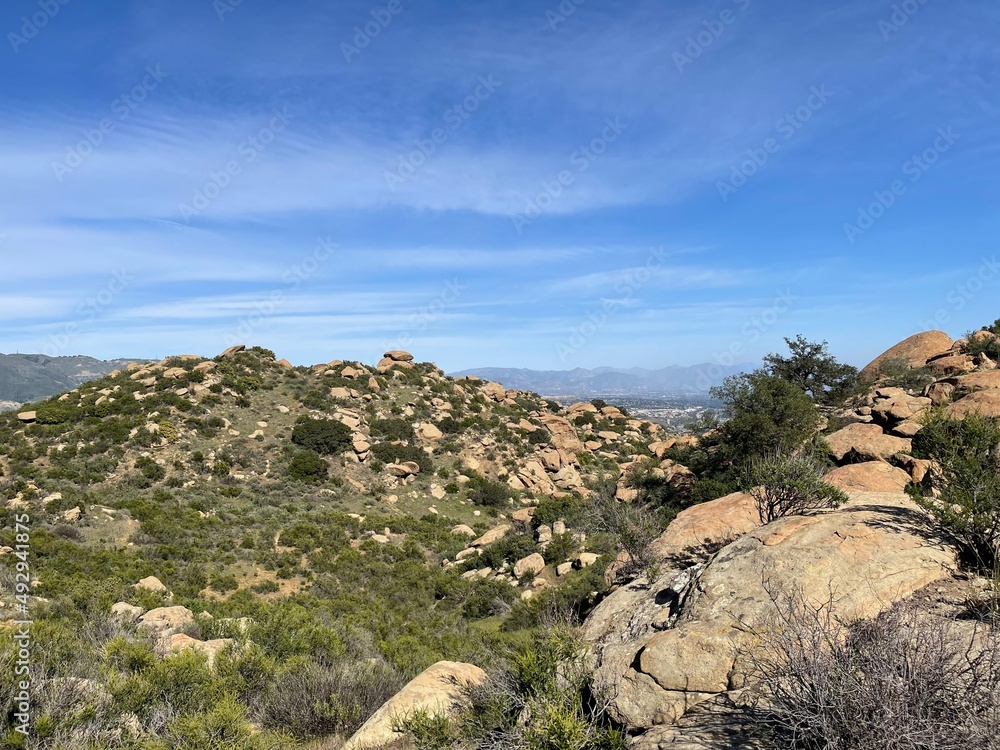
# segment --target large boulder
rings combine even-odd
[[[170,607],[162,607],[153,609],[140,617],[138,622],[139,626],[158,638],[168,638],[173,635],[180,633],[192,626],[196,623],[193,612],[184,606],[172,606]]]
[[[885,434],[879,425],[860,423],[854,423],[828,436],[826,441],[832,453],[838,462],[849,461],[855,462],[859,461],[886,460],[897,453],[910,451],[912,444],[911,440]]]
[[[832,470],[823,477],[824,481],[845,492],[902,492],[912,479],[911,474],[897,467],[879,460],[855,464],[849,464]]]
[[[810,606],[831,605],[834,617],[845,621],[872,616],[929,584],[949,577],[958,565],[952,548],[932,531],[923,512],[904,494],[859,493],[838,510],[807,516],[785,517],[751,532],[705,560],[680,569],[668,563],[656,581],[621,588],[605,599],[585,622],[584,635],[594,643],[597,686],[611,691],[611,714],[633,731],[677,723],[694,707],[741,689],[745,684],[741,651],[755,646],[755,633],[765,632],[779,614],[775,595],[800,594]]]
[[[384,747],[404,738],[392,729],[396,721],[420,711],[433,715],[449,716],[467,705],[463,689],[483,683],[488,676],[483,670],[471,664],[443,661],[433,665],[416,677],[372,715],[343,746],[342,750],[366,750]]]
[[[947,415],[956,418],[963,419],[971,414],[977,414],[988,417],[1000,417],[1000,390],[993,389],[974,392],[962,398],[946,407],[945,411]]]
[[[692,551],[712,548],[739,538],[761,525],[753,496],[747,493],[737,492],[709,502],[698,504],[679,513],[663,534],[651,545],[651,552],[660,559],[672,554],[690,555]]]
[[[556,448],[569,453],[575,453],[583,451],[584,447],[578,436],[575,428],[565,418],[551,414],[545,414],[539,418],[539,422],[548,430],[551,436],[550,441]]]
[[[927,331],[910,337],[892,347],[877,357],[861,371],[861,376],[872,381],[878,377],[880,364],[888,360],[902,359],[913,367],[922,367],[929,359],[950,349],[954,343],[950,336],[940,331]]]

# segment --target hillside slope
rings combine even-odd
[[[50,357],[42,354],[0,354],[0,403],[19,404],[61,393],[74,388],[88,381],[102,377],[115,370],[141,360],[122,359],[105,361],[83,356]]]
[[[305,737],[350,732],[406,679],[439,660],[477,660],[539,626],[550,609],[587,608],[605,587],[602,572],[618,551],[610,535],[583,522],[589,502],[624,488],[626,470],[638,461],[660,466],[650,448],[663,429],[610,408],[578,403],[566,410],[535,395],[472,378],[454,379],[402,352],[391,352],[376,366],[336,360],[309,368],[292,366],[265,350],[236,347],[211,360],[188,355],[126,368],[0,419],[0,481],[8,522],[0,533],[0,553],[15,554],[14,518],[30,518],[30,596],[21,597],[36,622],[36,671],[47,679],[87,678],[110,701],[85,728],[98,737],[112,736],[127,719],[136,738],[184,748],[180,724],[161,721],[164,715],[208,717],[224,694],[244,694],[236,711],[271,731]],[[313,682],[348,679],[362,679],[366,703],[343,714],[275,715],[270,707],[290,690],[308,708]],[[84,729],[64,722],[68,697],[41,692],[37,712],[56,726],[57,747],[74,747]],[[197,677],[215,686],[192,703],[162,684],[189,685],[190,654],[205,654],[215,667]],[[155,671],[134,672],[112,656],[119,648],[160,660]],[[250,652],[263,660],[255,690],[237,687]],[[17,600],[0,593],[0,619],[18,620]],[[4,573],[1,591],[15,590],[12,570]],[[125,697],[138,689],[150,697],[137,704]]]

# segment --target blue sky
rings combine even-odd
[[[300,365],[342,357],[374,362],[386,348],[404,348],[451,371],[480,365],[557,369],[754,361],[796,333],[828,340],[837,356],[860,365],[899,339],[933,326],[955,335],[999,318],[1000,267],[994,264],[1000,232],[1000,7],[989,0],[805,3],[786,0],[493,2],[350,2],[8,0],[0,12],[0,253],[4,263],[4,293],[0,299],[0,351],[152,357],[185,352],[213,355],[234,341],[262,344]]]

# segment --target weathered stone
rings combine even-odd
[[[878,377],[880,364],[885,361],[901,359],[905,361],[912,367],[922,367],[928,359],[949,350],[954,342],[946,333],[938,331],[927,331],[910,337],[890,348],[862,369],[861,376],[866,379],[873,380]]]
[[[545,567],[545,562],[543,557],[539,553],[534,553],[517,561],[514,566],[514,576],[519,579],[526,575],[538,575]]]
[[[882,428],[873,424],[854,423],[827,437],[826,441],[832,453],[838,462],[848,460],[853,461],[884,460],[899,452],[908,452],[911,448],[911,440],[884,434]]]
[[[902,492],[909,482],[911,477],[905,471],[882,461],[872,461],[862,463],[850,464],[837,468],[827,473],[822,479],[828,483],[846,492]]]
[[[371,750],[393,744],[404,737],[392,730],[400,718],[405,718],[419,711],[434,716],[449,716],[467,705],[464,689],[483,683],[487,677],[486,673],[475,665],[452,662],[438,662],[416,677],[369,718],[355,734],[344,745],[342,750]]]

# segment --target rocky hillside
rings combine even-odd
[[[951,420],[998,416],[1000,337],[986,331],[957,342],[937,331],[907,339],[864,368],[865,381],[845,405],[830,407],[767,372],[732,390],[748,413],[694,435],[672,435],[613,406],[561,405],[475,377],[452,378],[403,351],[387,352],[375,366],[338,360],[297,368],[264,349],[234,347],[211,359],[188,355],[128,367],[0,419],[0,486],[6,503],[0,617],[7,629],[32,616],[34,745],[7,734],[8,746],[42,748],[377,748],[410,740],[419,747],[760,748],[829,746],[778,742],[776,696],[761,686],[786,666],[782,654],[812,668],[803,643],[839,644],[861,632],[864,657],[926,663],[945,675],[971,653],[965,707],[1000,702],[1000,649],[994,647],[996,585],[969,561],[944,508],[936,506],[951,477],[921,439]],[[765,477],[763,486],[739,486],[741,452],[764,428],[797,429],[791,466],[823,467],[816,476]],[[964,723],[934,719],[965,746],[990,748],[997,728],[988,711]],[[794,496],[820,490],[827,503],[765,517],[759,497],[771,485]],[[890,625],[898,612],[911,614],[934,637],[910,638]],[[0,680],[0,712],[14,721],[16,685]],[[856,689],[866,663],[853,651],[843,678]],[[910,654],[919,643],[960,644],[958,652]],[[958,683],[946,683],[930,705],[953,705]],[[773,400],[767,410],[745,396],[752,385]],[[15,581],[16,562],[25,563],[29,583]],[[985,473],[1000,477],[989,445]]]
[[[0,354],[0,408],[11,408],[36,399],[43,398],[72,389],[88,381],[102,377],[137,360],[115,360],[105,361],[83,356],[51,357],[39,354]]]
[[[236,642],[268,659],[267,678],[238,710],[274,732],[306,737],[350,732],[392,692],[343,716],[265,717],[282,680],[332,679],[347,672],[392,687],[441,659],[480,660],[516,633],[537,629],[547,609],[585,609],[604,589],[603,570],[617,552],[612,535],[582,520],[595,497],[628,492],[626,469],[641,461],[663,473],[650,447],[665,436],[659,426],[629,417],[616,408],[582,403],[567,407],[472,377],[454,379],[405,352],[389,352],[375,365],[335,360],[310,367],[293,367],[264,349],[235,347],[212,359],[189,355],[125,367],[97,380],[0,418],[0,480],[8,523],[0,535],[0,551],[13,565],[18,554],[15,518],[30,518],[30,590],[16,587],[12,570],[1,580],[0,619],[17,620],[22,602],[43,627],[36,653],[43,686],[60,679],[85,679],[93,694],[72,696],[40,691],[37,711],[56,725],[55,736],[67,743],[84,730],[60,723],[68,700],[98,700],[99,717],[86,731],[112,736],[125,720],[136,742],[158,737],[185,746],[158,717],[178,706],[158,699],[127,709],[125,695],[141,677],[152,691],[157,676],[128,672],[108,656],[109,637],[180,669],[185,653],[205,654],[219,696],[232,690],[229,673],[248,653],[225,648]],[[106,622],[114,635],[80,638],[83,622]],[[193,714],[210,713],[219,704],[205,697]]]
[[[955,541],[903,490],[923,485],[936,493],[943,477],[934,461],[913,457],[913,441],[936,408],[944,418],[963,419],[972,414],[1000,418],[1000,371],[987,352],[1000,347],[1000,336],[984,331],[956,342],[941,332],[921,333],[891,348],[862,371],[875,384],[830,418],[824,438],[837,465],[826,473],[825,481],[849,494],[849,502],[827,512],[786,517],[762,525],[753,495],[740,492],[684,510],[652,545],[657,574],[618,582],[587,619],[583,633],[594,649],[597,683],[610,697],[610,712],[634,737],[633,747],[653,749],[772,747],[756,738],[753,708],[759,706],[750,674],[757,658],[752,655],[776,628],[789,628],[788,613],[799,596],[807,610],[846,624],[873,617],[900,603],[916,603],[920,616],[952,623],[952,638],[980,638],[966,607],[996,593],[996,583],[963,568]],[[1000,695],[1000,661],[993,651],[990,689],[993,703]],[[945,726],[957,726],[959,718],[947,717]],[[808,637],[826,637],[815,630]]]

